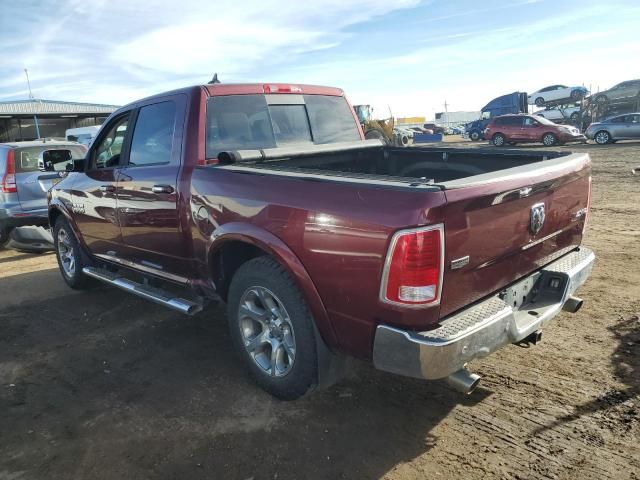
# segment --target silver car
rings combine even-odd
[[[603,121],[590,124],[585,133],[586,137],[601,145],[615,142],[619,140],[632,139],[640,139],[640,113],[629,113],[612,117]]]
[[[47,191],[61,179],[59,172],[67,169],[67,164],[84,157],[87,150],[85,146],[74,142],[48,141],[40,140],[36,141],[19,142],[0,144],[0,249],[8,243],[11,231],[16,227],[32,225],[37,226],[44,226],[48,225]],[[53,160],[56,164],[46,165],[44,160],[55,157],[61,160]],[[43,154],[50,154],[43,158]],[[50,159],[47,163],[53,163]]]

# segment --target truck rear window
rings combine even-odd
[[[207,135],[206,152],[207,158],[215,158],[222,151],[274,148],[278,146],[303,143],[320,144],[360,140],[359,130],[348,104],[343,97],[316,95],[232,95],[213,97],[207,103]]]
[[[38,170],[38,160],[41,153],[46,150],[70,150],[72,154],[72,159],[84,159],[86,152],[86,148],[78,145],[56,145],[44,144],[41,146],[16,148],[14,153],[16,173],[22,173],[36,171]],[[55,170],[64,170],[64,165],[57,165]]]

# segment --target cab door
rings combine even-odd
[[[121,260],[141,270],[176,281],[182,281],[189,277],[191,268],[185,236],[185,229],[181,225],[178,207],[181,192],[177,181],[181,166],[182,144],[186,99],[185,95],[173,95],[138,104],[127,161],[119,171],[117,195],[117,211],[122,237]]]
[[[76,224],[89,250],[95,255],[111,257],[117,252],[121,243],[121,237],[116,208],[116,199],[117,179],[120,167],[127,157],[130,139],[129,128],[131,117],[131,111],[126,111],[117,115],[101,130],[101,134],[96,140],[89,151],[85,175],[79,175],[73,186],[71,194],[71,207],[74,213]]]

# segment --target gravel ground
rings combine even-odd
[[[593,207],[586,243],[599,256],[591,278],[580,292],[586,304],[576,315],[562,314],[546,328],[542,343],[527,350],[513,345],[471,367],[484,377],[481,388],[466,398],[437,383],[428,383],[375,371],[368,365],[356,364],[349,376],[334,387],[297,402],[279,402],[254,387],[232,353],[221,306],[189,319],[105,286],[80,294],[63,286],[52,254],[32,255],[9,251],[0,251],[0,479],[295,479],[374,479],[462,478],[469,479],[639,479],[640,471],[640,176],[631,176],[631,168],[640,165],[640,143],[621,143],[609,146],[581,145],[561,148],[591,152],[594,169]]]

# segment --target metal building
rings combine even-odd
[[[39,138],[59,137],[64,138],[66,129],[96,125],[101,125],[108,116],[119,107],[114,105],[95,104],[33,99],[29,100],[8,101],[0,102],[0,142],[33,140]]]

